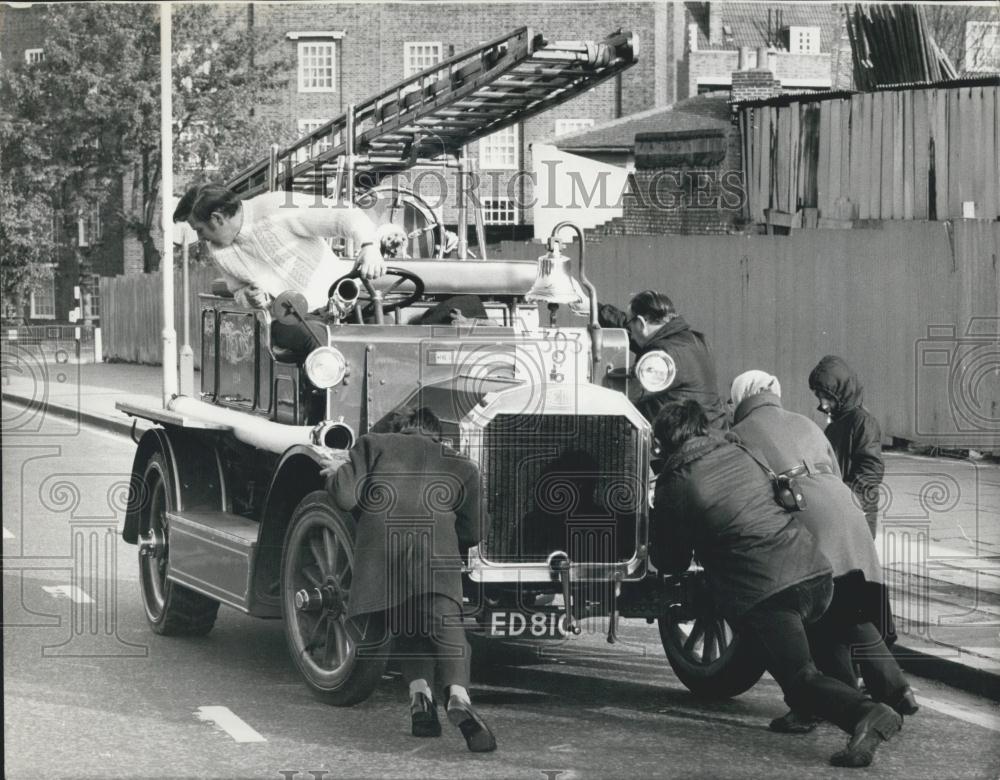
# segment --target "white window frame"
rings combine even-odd
[[[993,72],[1000,68],[1000,54],[996,53],[1000,46],[1000,21],[966,21],[964,35],[964,70],[970,72]]]
[[[29,64],[36,64],[44,60],[44,50],[41,48],[29,48],[24,51],[25,62]]]
[[[29,317],[32,319],[45,319],[52,320],[56,319],[56,294],[55,285],[54,264],[47,266],[52,270],[52,274],[42,281],[43,284],[47,284],[48,288],[51,292],[52,309],[51,313],[40,313],[37,308],[38,304],[37,295],[35,290],[31,291],[29,297]]]
[[[518,166],[519,150],[519,129],[517,124],[482,138],[479,142],[479,161],[481,169],[500,170],[516,170]]]
[[[332,136],[328,136],[318,142],[313,149],[302,148],[297,151],[297,162],[303,162],[313,154],[319,154],[332,148]],[[299,139],[303,137],[324,124],[325,120],[308,118],[301,118],[297,120],[297,130]]]
[[[91,277],[93,281],[89,286],[90,300],[90,316],[93,318],[100,318],[100,294],[99,277],[95,275]]]
[[[817,54],[821,53],[821,31],[819,27],[813,26],[789,26],[788,30],[789,40],[789,53],[796,54]]]
[[[563,118],[555,120],[555,136],[559,136],[577,132],[594,126],[595,122],[594,118]]]
[[[511,198],[504,196],[482,199],[482,210],[485,225],[509,225],[518,224],[518,214],[516,205]]]
[[[441,41],[406,41],[404,45],[403,78],[408,78],[433,65],[439,63],[444,59],[443,50],[443,45]],[[424,48],[436,48],[436,55],[431,55],[432,60],[422,64],[412,62],[417,51]]]
[[[331,93],[336,92],[337,76],[338,41],[333,38],[307,38],[297,42],[297,74],[298,92],[303,93]],[[317,52],[310,52],[310,49],[322,49],[329,49],[330,64],[329,69],[330,73],[329,86],[315,86],[307,83],[307,74],[306,61],[308,57],[316,56]]]

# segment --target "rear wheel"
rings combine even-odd
[[[167,579],[169,552],[169,521],[166,513],[173,510],[173,484],[162,454],[157,453],[148,461],[144,475],[146,501],[140,516],[139,559],[140,586],[144,609],[152,630],[157,634],[199,636],[209,633],[214,625],[220,603]]]
[[[289,650],[295,664],[312,693],[324,702],[338,706],[348,706],[367,699],[380,681],[385,665],[385,655],[359,659],[355,638],[348,630],[345,610],[355,563],[353,519],[339,510],[325,491],[314,491],[306,496],[295,509],[287,533],[283,552],[281,577],[283,618]]]
[[[694,604],[672,609],[658,619],[660,637],[669,663],[680,681],[694,694],[708,698],[729,698],[740,694],[751,688],[765,672],[763,662],[748,644],[719,614],[711,594],[703,587],[688,588],[687,593],[698,593]],[[703,583],[701,574],[694,575]]]

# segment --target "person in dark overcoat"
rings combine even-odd
[[[807,527],[776,503],[770,477],[746,450],[718,435],[709,435],[708,419],[696,401],[668,403],[658,416],[653,430],[666,459],[657,482],[651,514],[652,532],[651,557],[659,571],[678,575],[688,569],[694,553],[703,567],[721,614],[757,649],[792,710],[827,719],[851,735],[846,748],[830,757],[836,766],[868,766],[881,742],[893,736],[902,725],[901,716],[886,704],[878,703],[845,682],[820,673],[811,656],[805,627],[821,618],[833,595],[831,567]]]
[[[688,399],[697,400],[705,410],[712,427],[722,430],[726,425],[725,411],[719,394],[715,361],[704,335],[692,329],[682,316],[678,314],[670,298],[665,294],[648,289],[633,296],[626,313],[609,304],[600,304],[598,314],[599,324],[603,327],[625,328],[629,333],[631,349],[637,360],[647,353],[659,350],[665,352],[675,369],[675,375],[668,387],[658,392],[645,391],[636,381],[634,394],[630,391],[631,400],[651,424],[660,410],[668,402]]]
[[[866,516],[871,536],[875,537],[877,530],[879,488],[884,476],[881,441],[881,430],[877,420],[863,405],[863,387],[857,375],[842,358],[828,354],[814,367],[809,376],[809,385],[819,401],[818,410],[830,417],[825,433],[837,456],[843,480],[853,491]]]
[[[739,375],[732,384],[731,399],[735,408],[732,432],[742,442],[759,453],[774,472],[794,477],[805,499],[805,507],[793,515],[815,536],[820,550],[833,565],[834,596],[825,616],[809,629],[813,657],[821,671],[854,686],[856,681],[850,648],[860,648],[861,669],[868,691],[874,700],[888,703],[901,714],[913,714],[918,709],[913,693],[877,627],[883,624],[883,607],[887,599],[881,566],[863,514],[855,503],[849,488],[841,480],[835,454],[820,428],[807,417],[785,410],[780,402],[781,388],[777,378],[763,371],[749,371]],[[814,729],[816,721],[792,712],[770,723],[772,730],[788,733],[803,733]]]
[[[460,728],[472,752],[496,750],[495,735],[472,707],[468,690],[470,650],[461,621],[462,606],[461,555],[481,540],[479,470],[473,462],[442,443],[440,422],[430,409],[422,408],[396,414],[389,433],[371,433],[359,438],[348,461],[335,470],[327,469],[327,488],[340,507],[357,515],[354,567],[346,614],[353,625],[385,625],[395,640],[395,652],[401,656],[402,671],[410,686],[412,732],[414,736],[439,736],[441,732],[433,691],[436,670],[438,683],[444,687],[448,719]]]

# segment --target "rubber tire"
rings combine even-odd
[[[335,706],[350,706],[368,699],[381,680],[386,664],[385,655],[359,660],[352,651],[349,661],[351,665],[342,680],[330,681],[319,679],[310,665],[303,659],[304,651],[298,639],[299,631],[290,621],[298,619],[293,596],[302,584],[291,579],[293,573],[291,569],[296,555],[295,546],[304,532],[302,528],[313,524],[312,518],[319,517],[338,536],[338,542],[344,546],[352,566],[355,540],[353,517],[340,511],[325,490],[309,492],[299,503],[293,513],[289,523],[282,552],[281,573],[282,613],[289,653],[303,680],[314,697],[327,704]],[[343,625],[344,618],[338,619]]]
[[[696,696],[708,699],[725,699],[737,696],[752,688],[764,673],[764,662],[735,632],[722,655],[708,664],[697,663],[684,652],[683,647],[677,644],[674,617],[672,610],[658,619],[659,632],[668,662],[679,680]],[[704,615],[703,619],[722,619],[712,615]]]
[[[166,636],[205,636],[213,629],[220,603],[160,575],[160,589],[163,599],[163,605],[150,601],[151,578],[155,576],[151,571],[152,562],[139,554],[140,591],[146,616],[153,633]],[[174,510],[174,482],[162,453],[155,453],[147,463],[143,478],[146,491],[146,501],[141,513],[139,527],[140,535],[148,531],[152,513]],[[161,518],[167,548],[169,552],[169,531],[165,518]],[[166,557],[161,568],[165,571]]]

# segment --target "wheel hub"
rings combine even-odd
[[[145,534],[139,537],[139,556],[157,559],[165,557],[166,551],[166,542],[165,537],[162,531],[157,529],[151,529]]]
[[[335,583],[329,582],[321,587],[307,588],[301,589],[295,593],[294,600],[295,607],[298,611],[310,613],[322,611],[326,611],[331,619],[336,619],[345,613],[345,607],[340,590]]]

